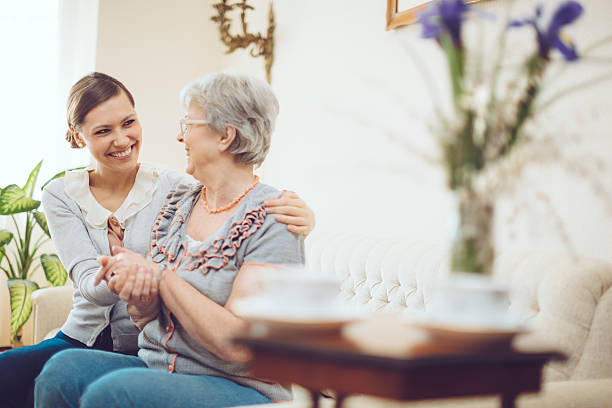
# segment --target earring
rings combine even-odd
[[[75,131],[74,133],[74,137],[76,141],[79,148],[81,148],[85,147],[85,143],[82,138],[79,137],[78,132]]]
[[[84,141],[80,138],[79,137],[78,131],[76,130],[75,126],[71,125],[69,125],[69,129],[78,147],[81,148],[85,147],[85,145]]]

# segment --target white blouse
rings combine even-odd
[[[106,229],[108,224],[109,217],[114,216],[117,220],[122,229],[126,229],[126,223],[128,219],[136,214],[148,205],[151,201],[157,187],[157,183],[160,172],[160,168],[148,163],[140,163],[134,185],[125,200],[121,205],[114,213],[105,208],[96,200],[91,191],[89,185],[89,172],[96,168],[90,167],[85,169],[70,171],[65,176],[64,185],[66,194],[77,203],[86,216],[85,221],[90,228],[99,229]]]

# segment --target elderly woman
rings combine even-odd
[[[115,407],[136,406],[159,407],[224,407],[291,399],[290,392],[280,385],[250,377],[244,363],[248,358],[246,351],[232,344],[231,339],[245,329],[247,323],[231,311],[235,301],[249,291],[244,280],[263,264],[283,265],[304,263],[303,237],[289,231],[265,212],[264,201],[280,195],[280,191],[259,182],[252,170],[266,158],[279,104],[267,83],[249,77],[230,74],[212,74],[187,86],[181,96],[186,112],[178,139],[185,145],[188,172],[202,184],[180,185],[170,192],[155,222],[151,237],[151,257],[147,259],[127,249],[117,249],[118,255],[100,258],[102,267],[96,279],[108,281],[108,287],[129,304],[127,309],[136,325],[141,328],[138,356],[79,349],[63,351],[50,359],[36,381],[35,402],[36,407]]]

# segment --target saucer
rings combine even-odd
[[[431,339],[441,343],[451,343],[464,346],[500,346],[505,345],[509,346],[516,335],[527,333],[531,331],[531,327],[523,323],[517,323],[516,320],[509,318],[496,324],[475,324],[472,322],[456,322],[444,321],[428,315],[423,315],[416,318],[405,318],[408,325],[421,329],[427,332]]]
[[[364,318],[366,314],[342,307],[338,304],[329,305],[325,307],[309,306],[298,306],[282,305],[259,296],[255,296],[236,301],[234,308],[235,313],[255,326],[264,327],[267,331],[280,332],[293,331],[306,332],[338,331],[343,325]]]
[[[414,326],[425,330],[436,340],[444,342],[452,342],[466,344],[510,344],[514,336],[528,332],[528,328],[521,327],[502,329],[496,327],[488,328],[481,327],[479,328],[469,328],[457,326],[456,327],[422,323],[413,323]]]

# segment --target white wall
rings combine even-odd
[[[265,180],[273,184],[291,186],[301,193],[316,211],[319,231],[344,229],[384,235],[402,235],[444,240],[447,234],[446,219],[450,205],[441,168],[429,165],[419,158],[436,153],[436,145],[426,125],[436,119],[431,112],[432,104],[426,84],[406,48],[415,50],[442,90],[447,77],[438,49],[433,42],[419,39],[419,27],[412,26],[391,32],[384,31],[385,1],[337,1],[313,0],[308,2],[277,1],[277,36],[273,84],[281,102],[281,114],[270,157],[265,166]],[[564,159],[545,164],[543,154],[524,172],[498,206],[497,235],[499,248],[521,248],[563,250],[570,248],[581,254],[612,260],[612,205],[611,130],[612,118],[609,97],[612,90],[612,80],[563,100],[538,119],[531,132],[538,138],[550,135],[561,141],[560,154]],[[567,30],[581,48],[612,33],[608,24],[612,4],[604,0],[585,2],[586,12],[577,25]],[[608,56],[607,65],[587,60],[570,67],[554,82],[548,84],[544,94],[551,96],[559,89],[609,71],[612,48],[608,44],[597,55]],[[511,33],[510,56],[516,59],[533,40],[531,31]],[[533,15],[533,1],[516,2],[513,16]],[[504,14],[507,4],[503,0],[484,3],[484,9]],[[569,236],[568,243],[562,237],[563,230]],[[545,1],[549,7],[557,2]]]
[[[317,213],[319,232],[330,230],[360,231],[380,235],[443,235],[447,208],[443,186],[443,175],[438,167],[424,168],[418,150],[431,154],[434,147],[430,138],[416,137],[425,133],[425,119],[431,102],[423,82],[410,65],[408,56],[399,43],[397,33],[384,31],[385,2],[360,1],[359,6],[353,1],[314,2],[278,2],[278,25],[277,56],[273,74],[273,84],[281,103],[281,113],[269,161],[265,165],[265,176],[270,183],[294,187],[307,201]],[[433,48],[423,43],[424,55],[430,55]]]
[[[180,170],[184,169],[184,148],[176,140],[179,119],[185,113],[180,110],[178,95],[181,89],[186,83],[208,72],[217,71],[223,68],[223,50],[218,38],[217,28],[210,20],[213,0],[182,0],[178,2],[169,2],[165,0],[101,0],[99,7],[99,24],[96,69],[117,77],[130,89],[136,99],[136,108],[143,126],[143,148],[141,152],[141,160],[166,163],[171,167]]]

